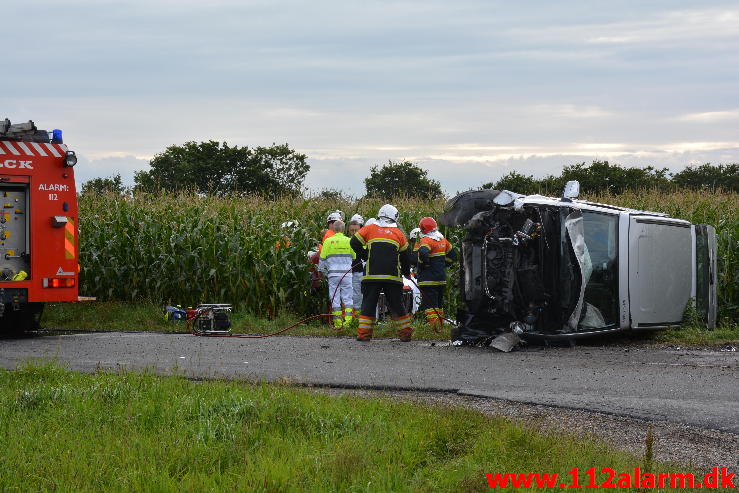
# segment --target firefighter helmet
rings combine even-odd
[[[377,219],[375,218],[370,218],[366,221],[365,226],[376,225],[377,223]]]
[[[388,204],[384,204],[379,210],[378,215],[378,219],[388,219],[394,222],[397,222],[399,215],[398,209],[392,205]]]
[[[362,226],[365,224],[365,220],[362,216],[358,214],[354,214],[351,218],[349,222],[351,224],[356,224]]]
[[[414,228],[414,229],[410,231],[409,236],[412,240],[416,240],[421,236],[421,232],[420,228]]]
[[[344,215],[342,211],[338,210],[337,210],[330,213],[327,218],[327,222],[330,223],[339,220],[343,220]]]
[[[424,234],[432,232],[438,229],[437,223],[433,218],[429,217],[423,217],[419,223],[420,232]]]

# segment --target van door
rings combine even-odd
[[[696,309],[702,316],[708,328],[712,329],[716,327],[717,309],[717,248],[715,228],[709,225],[701,224],[694,226],[695,234],[695,293]]]
[[[661,327],[680,324],[687,303],[690,299],[693,286],[692,278],[693,260],[693,244],[690,224],[670,221],[665,219],[652,217],[631,217],[629,236],[629,296],[632,324],[633,328]]]

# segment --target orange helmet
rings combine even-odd
[[[437,229],[438,227],[436,222],[433,218],[429,217],[425,217],[420,220],[419,225],[420,230],[424,234],[429,233]]]

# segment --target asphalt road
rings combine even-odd
[[[600,348],[590,347],[534,349],[504,353],[485,348],[458,348],[421,341],[404,344],[396,340],[379,340],[363,343],[348,338],[274,337],[265,339],[207,338],[193,336],[144,333],[96,333],[0,340],[0,367],[11,369],[27,360],[52,359],[63,362],[71,369],[89,372],[100,368],[153,369],[162,373],[179,372],[191,377],[248,379],[331,386],[444,391],[514,401],[597,411],[646,419],[669,421],[739,433],[739,353],[698,350]]]

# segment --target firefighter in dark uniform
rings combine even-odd
[[[457,253],[450,243],[438,230],[436,221],[430,217],[424,217],[419,224],[421,235],[420,241],[414,246],[414,256],[417,264],[418,284],[421,291],[421,307],[424,311],[429,325],[438,332],[443,328],[444,315],[443,302],[443,296],[446,283],[446,266],[457,259]]]
[[[371,340],[376,318],[377,303],[381,292],[385,292],[385,297],[393,319],[398,326],[398,336],[402,342],[410,341],[412,336],[411,317],[403,303],[403,283],[402,276],[410,274],[409,256],[410,252],[409,245],[405,236],[397,225],[398,211],[394,206],[387,204],[380,208],[377,219],[377,223],[364,226],[351,238],[351,245],[358,257],[366,259],[364,275],[362,282],[362,302],[357,339],[361,341]]]

